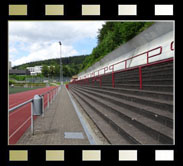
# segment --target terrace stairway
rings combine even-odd
[[[139,79],[139,67],[135,68],[135,69],[107,74],[107,75],[87,79],[82,81],[78,81],[78,83],[73,83],[69,84],[69,90],[76,100],[83,108],[99,129],[111,145],[112,144],[124,145],[129,144],[148,144],[152,145],[165,144],[173,144],[173,68],[173,60],[165,62],[143,67],[142,66],[141,71],[142,80]],[[141,90],[139,85],[140,81],[142,83]]]

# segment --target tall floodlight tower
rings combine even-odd
[[[63,76],[62,67],[62,63],[61,56],[62,58],[61,53],[61,48],[62,44],[60,40],[59,42],[60,48],[60,82],[62,86],[63,82]]]

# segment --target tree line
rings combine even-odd
[[[28,63],[20,65],[13,67],[13,69],[25,70],[27,67],[42,66],[42,74],[39,76],[52,77],[59,77],[60,75],[60,59],[58,58],[54,58],[56,59],[51,59],[39,61],[33,62]],[[74,75],[78,74],[82,66],[83,61],[84,61],[87,56],[88,55],[80,55],[82,56],[78,56],[66,57],[62,58],[62,64],[63,76],[66,77],[70,77]]]
[[[60,65],[56,64],[54,65],[49,66],[47,65],[43,65],[42,70],[42,75],[45,77],[59,77],[60,75]],[[81,64],[75,65],[77,64],[72,64],[68,65],[62,65],[62,72],[64,77],[72,77],[74,75],[78,74]]]
[[[125,43],[146,29],[154,23],[150,22],[107,22],[101,27],[103,28],[99,29],[97,38],[98,42],[97,46],[95,47],[90,55],[86,57],[84,61],[81,69],[80,72],[87,69],[89,67],[101,59],[106,55],[121,45]]]

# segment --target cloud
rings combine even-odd
[[[12,48],[8,51],[11,53],[16,53],[17,52],[16,48]]]
[[[102,27],[103,21],[9,21],[9,56],[13,66],[33,61],[42,60],[60,57],[59,52],[59,46],[58,41],[62,41],[62,56],[65,57],[77,55],[81,55],[84,53],[91,52],[92,48],[96,46],[96,39],[98,32],[98,30]],[[89,43],[88,45],[84,44],[81,46],[82,42],[80,41],[85,41]]]
[[[16,66],[25,63],[36,61],[49,59],[60,58],[60,48],[58,44],[59,43],[52,43],[51,45],[49,44],[43,44],[41,45],[37,44],[30,47],[30,49],[33,51],[26,56],[22,56],[22,57],[17,59],[13,61],[12,62],[12,66]],[[67,45],[68,46],[62,46],[61,52],[61,56],[63,57],[67,57],[76,55],[80,54],[71,46]]]
[[[10,21],[9,24],[10,39],[13,38],[15,42],[16,40],[21,41],[37,42],[38,41],[42,42],[43,41],[57,41],[61,40],[64,44],[71,44],[76,41],[86,37],[93,38],[97,36],[98,29],[102,28],[103,21],[69,21],[71,22],[65,21],[47,21],[43,22],[33,21],[24,21],[26,22],[18,21]]]

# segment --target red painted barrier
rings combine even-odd
[[[96,79],[96,77],[98,77],[100,76],[101,82],[100,81],[100,86],[102,86],[102,77],[108,75],[112,73],[112,87],[115,87],[115,73],[124,72],[124,71],[133,70],[139,68],[139,86],[141,90],[142,88],[142,74],[141,70],[143,67],[157,64],[162,63],[169,61],[171,61],[175,58],[170,58],[158,61],[152,62],[150,64],[149,60],[150,58],[161,55],[163,50],[162,46],[158,46],[160,47],[157,47],[142,53],[129,58],[122,61],[120,61],[109,66],[109,67],[107,66],[100,69],[89,74],[88,73],[88,77],[90,74],[90,78],[94,78],[92,80],[93,86]],[[132,67],[127,67],[127,61],[137,57],[144,55],[146,55],[147,60],[146,63],[146,64],[141,65]],[[114,66],[119,64],[121,63],[125,63],[125,68],[120,70],[114,71]],[[85,77],[85,79],[80,80],[76,80],[71,84],[76,84],[81,82],[82,80],[84,84],[84,80],[86,79],[90,79]],[[174,49],[174,42],[173,40],[170,44],[170,50],[173,51]],[[159,52],[155,54],[151,55],[149,54],[154,51],[156,50],[159,50]],[[101,72],[103,69],[104,74],[100,74],[100,70]],[[109,70],[112,72],[108,73],[107,73],[105,72]],[[96,72],[99,75],[95,75]]]
[[[142,74],[141,67],[139,67],[139,77],[140,85],[140,89],[142,89]]]

